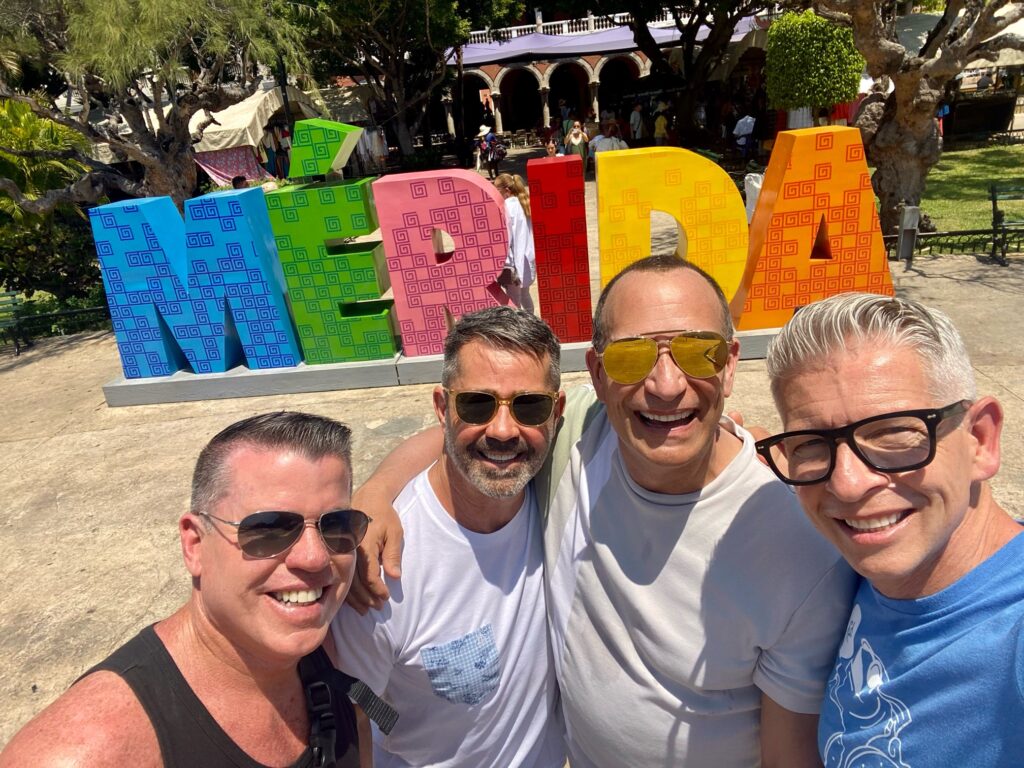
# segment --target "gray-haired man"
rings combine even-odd
[[[944,314],[912,301],[866,294],[842,294],[802,309],[773,342],[767,359],[772,391],[786,431],[757,444],[780,478],[794,486],[809,518],[866,580],[861,583],[827,691],[819,727],[819,747],[826,766],[966,766],[988,768],[1020,766],[1024,753],[1024,567],[1023,529],[995,500],[987,482],[999,470],[1002,409],[993,397],[978,397],[971,364],[959,333]]]

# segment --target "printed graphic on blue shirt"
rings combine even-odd
[[[420,654],[435,694],[454,703],[468,705],[476,705],[497,689],[500,678],[500,659],[494,640],[492,628],[490,624],[442,645],[424,648]]]
[[[827,685],[821,731],[819,735],[825,768],[910,768],[903,756],[902,732],[912,723],[911,709],[901,700],[887,693],[889,674],[883,661],[866,638],[857,636],[861,620],[861,607],[855,604],[845,636],[839,650],[836,666]]]

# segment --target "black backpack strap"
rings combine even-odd
[[[349,698],[360,706],[368,717],[372,720],[385,735],[389,735],[399,717],[395,709],[385,702],[361,681],[336,669],[322,647],[300,660],[299,673],[306,691],[307,704],[311,722],[311,732],[314,727],[314,705],[318,706],[317,713],[323,711],[324,705],[321,701],[326,690],[326,708],[330,711],[330,691],[331,687],[344,692]],[[331,686],[327,686],[325,681],[330,681]]]
[[[370,719],[375,722],[383,734],[389,735],[397,721],[399,716],[396,710],[378,696],[367,686],[361,681],[335,669],[334,674],[338,677],[343,689],[347,690],[349,698],[359,705]]]
[[[304,687],[306,702],[310,723],[310,735],[309,742],[314,768],[322,768],[328,765],[334,765],[336,760],[337,725],[335,717],[330,685],[325,680],[323,661],[333,668],[322,648],[317,648],[314,652],[299,660],[299,674]],[[324,659],[318,658],[321,653]]]

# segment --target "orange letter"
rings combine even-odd
[[[798,308],[830,296],[849,291],[863,291],[892,296],[893,289],[860,133],[856,128],[832,126],[781,132],[776,141],[750,230],[750,259],[740,290],[732,302],[733,316],[742,305],[741,330],[783,326]]]

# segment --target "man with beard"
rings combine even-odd
[[[395,503],[405,534],[402,580],[389,579],[392,601],[362,617],[352,610],[342,611],[332,624],[342,670],[357,676],[398,710],[399,722],[389,737],[374,731],[374,766],[528,766],[562,768],[565,749],[550,649],[547,641],[542,569],[543,549],[535,496],[527,485],[546,460],[554,430],[565,403],[560,384],[560,347],[549,327],[534,315],[507,307],[494,307],[462,317],[446,339],[442,384],[433,392],[433,405],[444,433],[444,451],[438,460],[407,484]]]
[[[570,390],[550,459],[534,483],[544,523],[548,619],[572,768],[683,766],[687,768],[802,768],[820,765],[814,740],[824,687],[854,589],[854,574],[804,517],[792,493],[756,458],[753,436],[722,414],[731,393],[739,354],[727,300],[711,276],[676,256],[652,256],[629,265],[606,285],[595,308],[593,346],[586,355],[593,387]],[[394,518],[387,508],[401,477],[389,459],[359,491],[360,502],[385,530]],[[418,465],[420,450],[437,455],[438,436],[425,433],[407,442],[399,463],[404,471]],[[382,552],[386,571],[393,574],[398,525],[385,534],[386,549],[370,531],[367,556]]]

